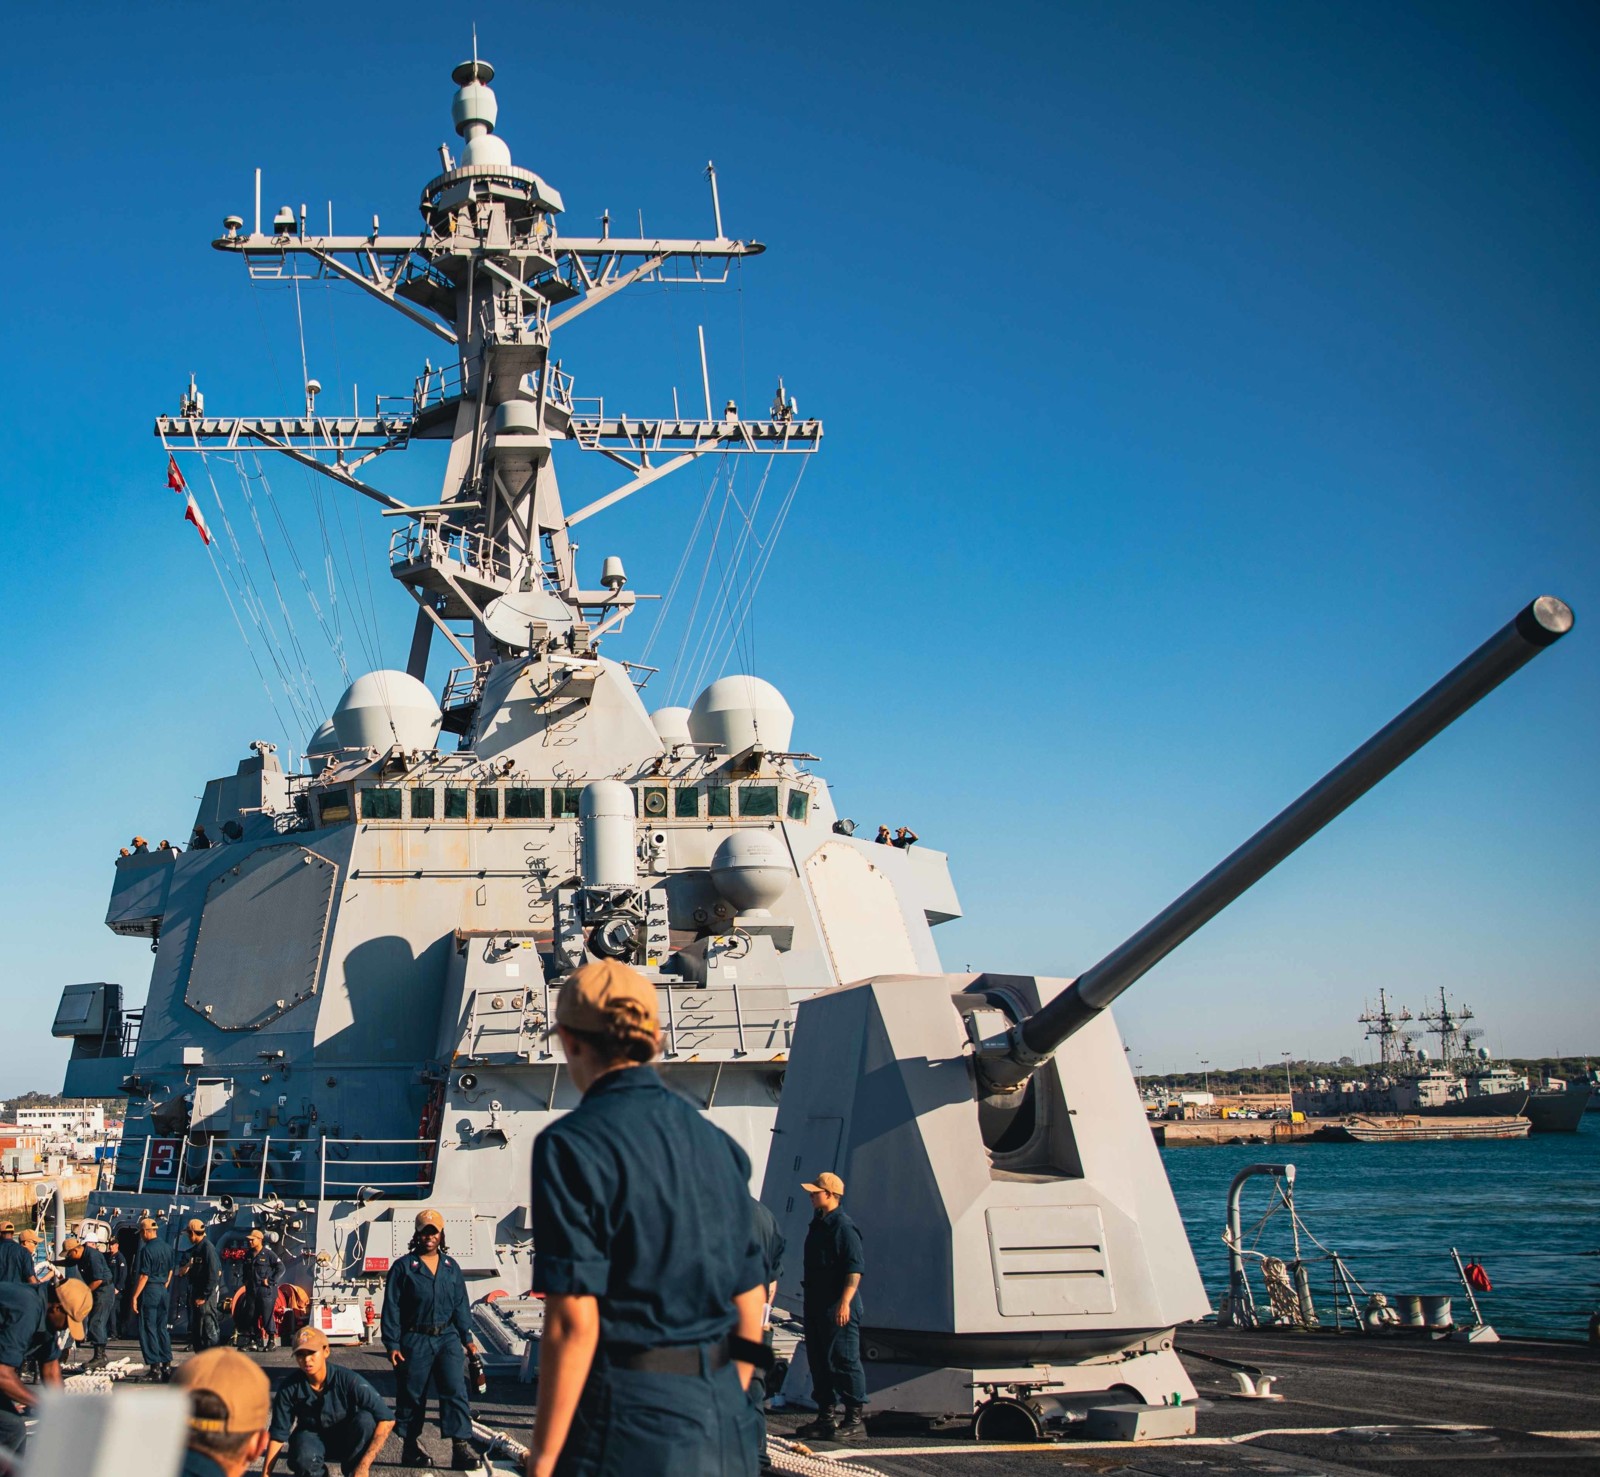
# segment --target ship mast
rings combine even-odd
[[[1389,1010],[1385,991],[1381,986],[1378,1010],[1374,1011],[1368,1008],[1357,1020],[1366,1026],[1365,1037],[1377,1039],[1380,1065],[1387,1071],[1398,1070],[1408,1053],[1411,1034],[1401,1028],[1413,1019],[1411,1013],[1403,1007],[1397,1012]]]
[[[1465,1057],[1470,1044],[1482,1032],[1465,1029],[1466,1023],[1474,1018],[1474,1013],[1465,1004],[1451,1010],[1442,985],[1439,991],[1439,1004],[1437,1010],[1423,1013],[1418,1018],[1430,1032],[1438,1037],[1441,1065],[1449,1068]]]
[[[722,233],[720,200],[714,199],[715,235],[696,238],[616,237],[570,237],[558,232],[562,196],[533,171],[512,163],[510,147],[498,136],[492,65],[475,57],[453,69],[452,119],[464,146],[459,160],[441,145],[442,170],[421,191],[422,231],[416,235],[383,235],[376,215],[367,235],[308,234],[305,208],[282,207],[263,230],[258,195],[254,228],[229,215],[214,248],[241,257],[253,278],[272,281],[323,280],[353,283],[448,346],[442,366],[427,362],[408,393],[344,415],[319,408],[311,381],[303,413],[260,417],[210,417],[192,386],[177,417],[159,416],[155,430],[169,451],[274,450],[383,505],[385,515],[405,520],[390,540],[390,569],[420,604],[407,671],[424,679],[433,634],[439,631],[474,668],[553,638],[582,653],[624,621],[636,602],[618,561],[609,561],[599,590],[581,587],[571,530],[586,520],[708,453],[810,454],[822,438],[821,422],[800,419],[782,386],[766,419],[747,419],[732,400],[717,414],[707,394],[706,416],[642,418],[608,411],[603,397],[580,397],[556,350],[561,329],[634,283],[723,285],[732,262],[764,251],[760,242],[729,239]],[[449,455],[437,503],[408,506],[367,481],[366,464],[415,440],[448,440]],[[561,440],[608,458],[627,473],[614,489],[570,513],[563,506],[550,451]],[[507,594],[519,597],[512,621],[492,619],[488,607]],[[526,638],[507,640],[507,628],[526,618]]]

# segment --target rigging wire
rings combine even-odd
[[[658,610],[657,616],[641,654],[641,662],[648,662],[652,650],[663,629],[711,507],[725,462],[719,462],[714,468],[708,483],[698,516],[685,545],[673,578]]]
[[[669,702],[676,701],[687,674],[684,663],[684,656],[695,627],[702,598],[711,567],[713,552],[721,535],[721,529],[727,513],[728,499],[734,474],[733,467],[728,465],[727,486],[711,537],[711,542],[696,590],[695,598],[683,631],[673,665],[673,679],[669,689]],[[723,453],[725,463],[728,454]]]
[[[756,664],[756,640],[754,620],[755,599],[798,492],[800,484],[810,459],[806,457],[802,459],[800,468],[777,514],[745,597],[742,618],[749,622],[749,637],[746,653],[747,668],[753,672]],[[717,676],[722,675],[732,654],[731,641],[715,671]]]

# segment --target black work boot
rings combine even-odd
[[[866,1434],[862,1413],[862,1407],[846,1405],[842,1419],[837,1423],[836,1432],[839,1436],[858,1436]]]
[[[106,1345],[94,1345],[93,1350],[93,1357],[85,1364],[84,1369],[96,1369],[104,1366],[107,1362]]]
[[[794,1435],[801,1440],[832,1439],[837,1435],[837,1428],[831,1410],[819,1410],[815,1419],[797,1429]]]
[[[461,1438],[453,1438],[451,1468],[456,1471],[481,1471],[482,1463],[476,1450],[470,1442]]]
[[[416,1468],[432,1466],[431,1460],[422,1447],[418,1438],[410,1436],[404,1442],[399,1464],[404,1467]]]

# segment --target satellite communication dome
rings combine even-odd
[[[662,707],[650,715],[652,725],[666,747],[691,743],[690,723],[691,710],[685,707]]]
[[[1419,1062],[1427,1062],[1430,1058],[1429,1052],[1424,1048],[1419,1047],[1414,1051],[1415,1059]]]
[[[764,830],[741,830],[727,836],[714,853],[710,868],[713,884],[724,897],[742,912],[765,911],[783,895],[794,873],[786,845],[775,833]]]
[[[1480,1061],[1487,1062],[1491,1059],[1491,1053],[1487,1048],[1483,1047],[1476,1048],[1476,1055]]]
[[[310,739],[305,751],[307,758],[336,751],[340,746],[333,720],[329,718],[324,720]]]
[[[728,754],[739,754],[758,744],[769,753],[789,750],[793,726],[793,713],[783,696],[772,684],[751,675],[735,675],[718,679],[698,695],[689,716],[690,736],[695,743],[715,744]]]
[[[397,744],[406,749],[433,749],[436,745],[442,717],[438,702],[424,684],[403,671],[379,670],[358,677],[340,698],[331,720],[341,748],[379,747],[383,750]]]

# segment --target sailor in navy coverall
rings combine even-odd
[[[421,1465],[425,1459],[420,1444],[431,1382],[439,1397],[441,1434],[452,1441],[452,1465],[458,1470],[470,1470],[481,1464],[470,1442],[471,1418],[466,1389],[465,1354],[473,1349],[473,1332],[464,1277],[458,1263],[444,1251],[443,1218],[435,1209],[419,1212],[410,1251],[392,1265],[387,1276],[380,1332],[397,1376],[396,1423],[404,1442],[403,1465]]]
[[[740,1148],[646,1065],[660,1047],[655,986],[622,964],[606,961],[581,968],[563,984],[555,1017],[572,1079],[583,1095],[578,1107],[543,1131],[533,1146],[534,1291],[547,1295],[530,1477],[752,1477],[757,1468],[757,1418],[745,1388],[771,1354],[761,1343],[766,1268],[754,1229],[747,1158]]]

